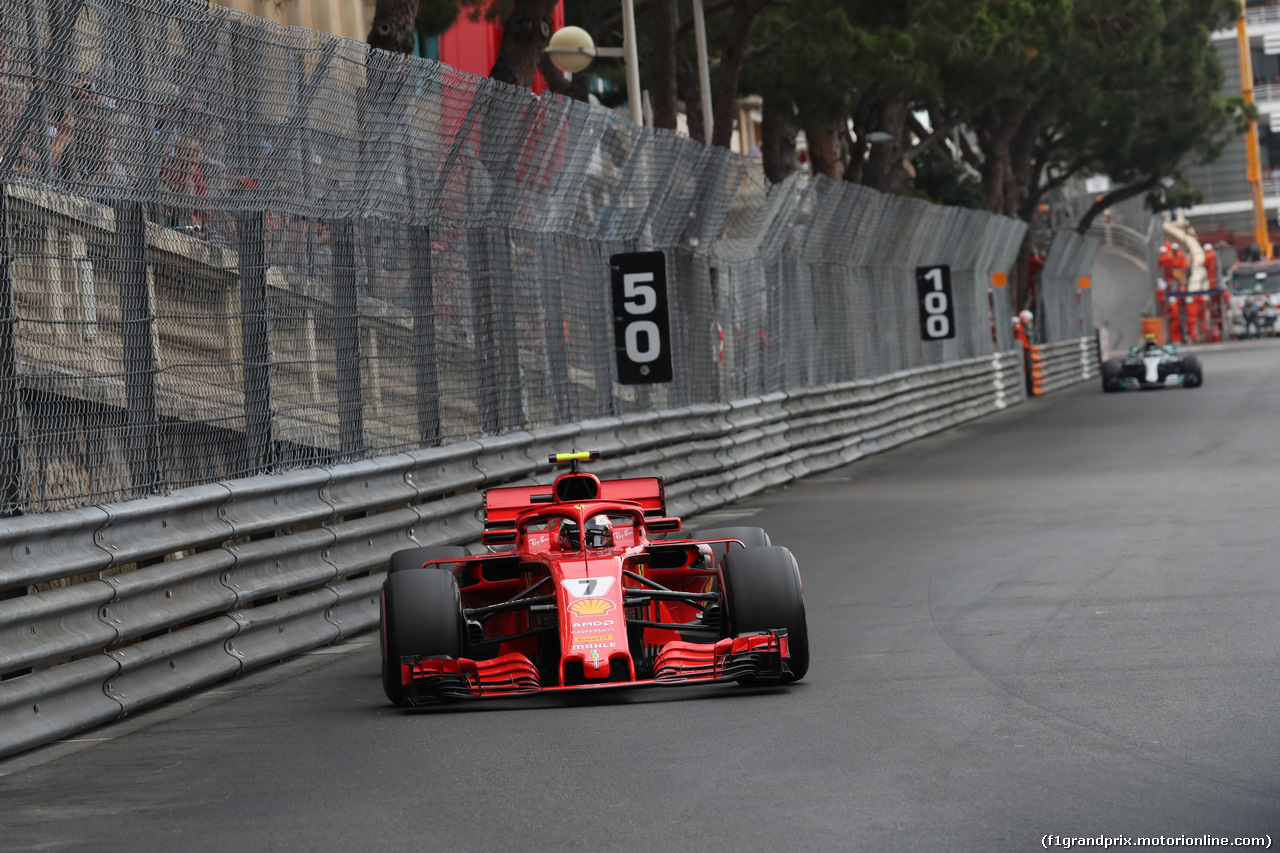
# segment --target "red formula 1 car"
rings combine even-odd
[[[599,457],[594,453],[555,454],[550,461],[573,465],[550,486],[492,488],[485,495],[486,523],[482,541],[489,547],[510,546],[509,550],[471,556],[460,547],[428,547],[397,552],[391,559],[381,598],[382,677],[386,695],[395,705],[422,705],[445,700],[525,695],[543,691],[726,681],[787,683],[805,676],[809,657],[805,610],[798,566],[788,549],[771,545],[763,529],[748,527],[702,530],[694,538],[655,540],[652,534],[680,531],[680,519],[667,517],[662,479],[650,477],[604,481],[581,471],[579,462]]]

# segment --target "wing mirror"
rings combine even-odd
[[[665,532],[672,532],[681,530],[681,519],[674,517],[661,518],[647,519],[644,523],[645,529],[647,533]]]
[[[482,544],[489,546],[506,545],[513,544],[517,541],[518,533],[515,529],[497,529],[499,530],[484,531],[481,538]]]

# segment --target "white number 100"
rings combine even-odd
[[[947,296],[943,289],[943,276],[941,268],[935,268],[928,271],[925,275],[925,279],[931,283],[934,289],[925,296],[924,303],[925,312],[928,316],[926,322],[926,329],[928,336],[936,338],[945,337],[950,331],[949,319],[946,315],[948,308],[948,301]]]

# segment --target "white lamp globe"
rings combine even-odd
[[[553,64],[563,72],[576,73],[585,69],[593,61],[593,56],[586,52],[562,52],[556,49],[579,49],[592,52],[595,46],[590,34],[582,28],[574,26],[566,26],[555,32],[549,42],[549,55]]]

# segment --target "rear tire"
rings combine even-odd
[[[747,549],[768,546],[772,543],[770,538],[765,530],[759,527],[739,526],[698,530],[689,538],[697,540],[718,539],[736,539],[741,540]],[[716,566],[722,561],[729,547],[726,543],[721,542],[709,545],[713,552]],[[741,550],[735,546],[733,550]]]
[[[462,616],[459,589],[454,575],[447,570],[418,568],[389,574],[382,590],[380,635],[382,656],[382,678],[385,695],[394,705],[403,706],[409,704],[401,678],[401,658],[405,656],[430,657],[437,656],[460,657],[462,652]]]
[[[1199,387],[1203,381],[1203,371],[1201,363],[1197,356],[1189,355],[1183,358],[1183,386],[1190,388]]]
[[[798,681],[806,675],[809,665],[809,649],[805,608],[801,580],[797,562],[789,550],[780,546],[763,546],[729,553],[721,568],[723,604],[727,613],[728,636],[777,629],[787,629],[791,673],[784,681]]]
[[[460,559],[469,556],[468,550],[461,546],[440,546],[436,545],[403,550],[393,553],[389,561],[387,572],[389,574],[405,570],[422,568],[424,563],[430,560],[454,558]]]
[[[1122,368],[1122,362],[1118,359],[1110,359],[1103,363],[1101,371],[1102,385],[1104,392],[1111,393],[1121,390],[1123,386],[1121,378]]]

